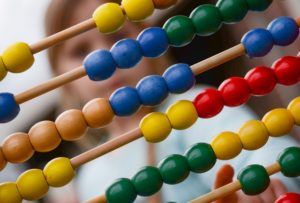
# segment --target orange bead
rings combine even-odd
[[[3,141],[2,146],[2,151],[6,160],[12,163],[21,163],[26,161],[31,158],[34,153],[33,147],[32,146],[30,142],[28,134],[24,133],[14,133],[9,136]]]
[[[54,149],[60,144],[61,140],[61,138],[54,122],[50,121],[43,121],[34,125],[30,130],[28,134],[29,134],[29,138],[32,145],[35,150],[35,151],[42,152],[48,152]]]
[[[5,168],[5,167],[7,163],[7,162],[1,149],[0,150],[0,171]]]
[[[108,100],[103,98],[97,98],[90,101],[84,106],[82,111],[85,119],[88,125],[93,128],[99,128],[104,126],[108,124],[112,121],[114,117],[114,113]]]
[[[84,136],[87,130],[87,125],[82,112],[80,110],[72,109],[62,113],[55,121],[56,127],[60,135],[63,140],[72,141],[79,139],[83,136]]]
[[[177,0],[153,0],[154,6],[155,8],[160,9],[164,9],[176,4],[177,2]]]

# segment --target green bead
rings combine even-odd
[[[248,5],[246,1],[247,0],[219,0],[216,5],[219,9],[223,18],[223,22],[226,23],[235,23],[240,21],[244,18],[247,13],[248,9]]]
[[[171,46],[178,47],[184,46],[190,43],[193,39],[195,35],[195,29],[192,22],[190,18],[189,18],[185,16],[179,15],[171,18],[164,24],[163,28],[167,34],[168,39]]]
[[[247,0],[247,2],[249,10],[256,11],[263,11],[267,9],[271,4],[273,0]]]
[[[121,179],[117,179],[113,184],[108,187],[105,194],[106,194],[107,201],[110,203],[121,203],[119,202],[126,203],[133,203],[137,196],[136,190],[135,192],[134,186],[130,180],[126,178],[119,178]]]
[[[186,179],[189,174],[190,171],[189,168],[187,161],[185,157],[181,155],[174,154],[164,159],[159,165],[159,167],[160,173],[164,182],[168,184],[176,184],[181,182]]]
[[[300,148],[298,147],[288,147],[290,148],[286,148],[278,157],[278,163],[279,163],[281,167],[281,171],[285,176],[290,177],[295,177],[300,176]]]
[[[149,196],[154,194],[160,190],[163,184],[163,181],[159,171],[156,167],[147,166],[143,168],[132,178],[132,182],[138,195],[143,196]]]
[[[268,174],[266,170],[263,166],[254,164],[255,165],[250,165],[245,168],[239,173],[238,177],[237,177],[241,184],[243,192],[248,195],[256,195],[262,193],[268,187],[270,183],[270,179]]]
[[[208,4],[199,6],[195,9],[194,9],[190,16],[196,30],[197,35],[202,36],[206,36],[211,35],[218,31],[220,28],[222,24],[223,19],[219,9],[213,5]]]
[[[215,154],[212,148],[209,144],[203,143],[199,143],[194,145],[185,152],[185,155],[189,165],[191,171],[192,171],[196,173],[203,173],[209,170],[213,167],[216,162],[217,159]]]

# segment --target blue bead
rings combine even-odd
[[[146,57],[158,57],[160,56],[168,50],[169,45],[167,36],[165,32],[162,28],[156,27],[151,27],[142,31],[137,38],[137,40],[140,44],[143,54]]]
[[[115,43],[111,49],[111,52],[113,57],[116,62],[118,67],[121,68],[130,68],[134,66],[141,60],[142,56],[142,51],[138,42],[135,40],[127,38],[119,41]]]
[[[10,121],[14,119],[18,114],[20,110],[20,108],[18,104],[16,102],[13,94],[9,93],[1,93],[0,96],[0,123],[5,123]]]
[[[117,116],[128,116],[133,114],[139,109],[141,104],[139,96],[136,89],[128,86],[124,86],[126,87],[122,87],[114,91],[114,93],[110,96],[109,100],[113,110]]]
[[[141,80],[139,82],[136,87],[137,90],[141,101],[143,105],[150,106],[154,106],[160,104],[168,95],[168,88],[166,83],[163,77],[156,75],[152,75],[145,77]]]
[[[272,49],[273,45],[274,44],[272,35],[268,30],[261,28],[256,28],[258,29],[254,29],[246,33],[243,37],[241,41],[244,46],[249,57],[259,57],[264,56]]]
[[[181,63],[177,64],[175,64],[167,69],[164,73],[163,76],[167,84],[168,88],[171,93],[181,93],[185,92],[194,86],[195,82],[196,82],[195,79],[194,75],[189,65]]]
[[[83,64],[84,67],[89,78],[94,81],[99,81],[104,80],[112,76],[116,69],[117,64],[116,63],[113,58],[110,52],[105,50],[96,50],[91,53],[84,59]]]
[[[293,19],[289,17],[280,17],[278,18],[277,18],[270,23],[267,28],[271,33],[273,37],[274,42],[276,45],[285,46],[290,44],[295,41],[299,34],[299,29],[297,24],[294,19]]]

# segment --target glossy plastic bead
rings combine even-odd
[[[196,121],[198,117],[197,111],[195,107],[191,101],[185,100],[179,100],[173,104],[167,109],[166,113],[171,125],[174,129],[178,129],[181,130],[186,129],[193,125]]]
[[[172,129],[170,122],[168,118],[165,114],[158,112],[154,112],[145,116],[141,121],[139,125],[139,126],[146,141],[154,143],[163,141],[163,140],[167,138],[170,133]]]
[[[12,182],[7,182],[5,183],[1,183],[0,186],[0,199],[2,203],[21,203],[22,201],[22,197],[21,197],[16,184]]]
[[[274,88],[277,82],[276,76],[273,70],[270,68],[262,66],[258,66],[251,70],[246,74],[245,78],[250,88],[251,92],[251,94],[256,95],[264,95],[271,92]]]
[[[136,89],[128,86],[123,86],[125,87],[122,87],[113,92],[109,99],[111,106],[114,112],[117,116],[128,116],[134,114],[140,108],[141,102],[139,96],[139,95]]]
[[[1,55],[0,58],[0,81],[4,79],[7,74],[7,71],[4,64]]]
[[[270,135],[270,136],[277,137],[282,136],[288,134],[291,130],[294,124],[294,120],[292,114],[286,109],[282,108],[278,108],[270,111],[266,114],[265,115],[262,120],[266,127]]]
[[[82,112],[79,110],[75,109],[71,109],[66,111],[59,115],[55,121],[56,126],[59,133],[62,139],[68,141],[72,141],[77,140],[84,136],[87,130],[87,125]]]
[[[289,104],[287,108],[289,110],[293,117],[296,124],[299,125],[300,125],[300,97],[296,97],[296,98],[292,100]]]
[[[263,166],[254,164],[255,165],[250,165],[248,166],[239,173],[237,178],[240,182],[241,183],[243,192],[248,195],[256,195],[261,193],[266,190],[270,183],[270,179],[268,174],[266,170]]]
[[[82,111],[85,119],[89,127],[96,128],[98,128],[103,127],[112,122],[113,119],[115,114],[114,113],[108,99],[101,98],[97,98],[92,100],[91,100],[83,107]]]
[[[241,151],[243,146],[239,137],[238,134],[231,132],[223,132],[219,134],[211,141],[211,145],[215,154],[218,159],[223,160],[228,160],[233,158],[237,156]]]
[[[177,2],[177,0],[153,0],[154,6],[155,8],[160,9],[165,9],[176,4]]]
[[[137,83],[136,89],[138,93],[142,104],[146,106],[154,106],[160,104],[162,101],[166,99],[169,93],[167,85],[163,77],[162,77],[158,75],[151,75],[145,77]]]
[[[248,7],[247,2],[246,0],[219,0],[216,5],[219,9],[221,13],[224,23],[235,23],[240,21],[244,18],[248,11]]]
[[[247,0],[247,2],[249,10],[256,11],[263,11],[267,9],[271,4],[273,0]]]
[[[195,77],[189,65],[181,63],[179,63],[171,66],[164,72],[163,76],[167,84],[168,88],[170,92],[176,94],[183,93],[192,88],[196,82]]]
[[[56,187],[61,187],[69,183],[73,178],[75,174],[75,170],[73,168],[71,163],[69,159],[64,157],[60,157],[54,159],[49,162],[48,162],[43,171],[44,174],[47,182],[49,186]]]
[[[130,180],[126,178],[121,178],[119,179],[118,179],[112,184],[108,187],[105,193],[106,194],[107,202],[112,203],[121,203],[119,202],[126,203],[133,203],[137,196],[134,186]]]
[[[300,201],[300,194],[295,193],[291,192],[287,192],[289,193],[286,193],[280,196],[275,202],[276,203],[299,203]]]
[[[281,169],[281,171],[285,176],[290,177],[296,177],[300,175],[300,161],[299,163],[300,155],[300,148],[298,147],[291,147],[287,148],[279,155],[277,160],[280,165]]]
[[[290,85],[295,84],[299,81],[300,81],[300,57],[286,56],[275,61],[272,66],[276,75],[277,79],[280,84],[286,85]]]
[[[176,154],[172,154],[174,155],[171,155],[166,158],[159,163],[159,167],[160,173],[165,184],[176,184],[181,182],[187,178],[190,172],[190,171],[187,160],[186,159],[184,156]]]
[[[14,119],[18,114],[20,110],[20,107],[16,102],[13,94],[9,93],[0,93],[0,123],[5,123],[10,121]]]
[[[241,105],[242,104],[246,103],[246,102],[250,97],[250,88],[246,80],[242,78],[238,77],[232,77],[226,80],[220,85],[219,90],[221,94],[225,105],[232,107]]]
[[[152,0],[122,0],[122,4],[123,8],[125,11],[127,16],[130,21],[139,21],[143,20],[152,14],[154,10],[154,6]]]
[[[5,158],[1,148],[0,149],[0,171],[5,168],[5,167],[7,163],[6,159]]]
[[[258,28],[250,31],[245,34],[242,39],[241,42],[244,46],[249,57],[260,57],[264,56],[272,49],[273,45],[274,44],[272,34],[267,30],[262,28]]]
[[[34,152],[34,151],[30,142],[28,134],[24,133],[15,133],[5,138],[5,139],[2,143],[2,151],[4,156],[6,160],[12,163],[22,163],[26,161],[31,158]]]
[[[149,196],[154,194],[160,190],[163,184],[163,181],[159,171],[156,167],[148,166],[146,166],[139,170],[140,171],[136,173],[132,179],[132,182],[138,195],[143,196]]]
[[[163,29],[158,27],[151,27],[146,29],[145,29],[138,35],[137,40],[139,43],[144,56],[147,57],[152,57],[152,58],[160,56],[166,52],[169,46],[167,35]]]
[[[84,59],[83,64],[84,67],[89,78],[94,81],[99,81],[107,79],[112,76],[116,69],[117,65],[112,56],[110,52],[105,50],[96,50],[91,53]]]
[[[282,46],[286,46],[290,44],[296,40],[299,34],[299,28],[295,20],[292,18],[284,16],[277,18],[270,23],[267,28],[273,36],[274,44]]]
[[[255,150],[260,148],[265,145],[268,140],[269,136],[269,134],[263,122],[256,120],[250,120],[243,124],[239,130],[238,133],[239,136],[244,149],[249,150]]]
[[[125,19],[122,9],[119,4],[113,3],[105,3],[97,8],[93,14],[93,18],[98,29],[101,33],[112,33],[116,31],[121,28],[124,23]]]
[[[27,200],[37,200],[43,197],[48,191],[49,187],[42,171],[43,170],[37,169],[30,169],[21,174],[16,181],[18,189],[22,197]]]
[[[205,5],[201,5],[194,9],[190,16],[196,30],[196,34],[200,36],[208,36],[213,34],[219,30],[223,22],[222,16],[220,10],[216,7],[213,5],[207,4]]]
[[[203,173],[209,170],[215,165],[217,158],[211,146],[212,145],[210,145],[206,143],[198,143],[194,145],[185,152],[185,155],[191,171],[197,173]]]
[[[198,94],[195,98],[193,102],[197,110],[198,116],[201,118],[209,118],[214,116],[218,114],[222,110],[224,106],[223,101],[223,99],[219,91],[211,88],[207,88]]]
[[[185,16],[179,15],[177,15],[167,20],[163,26],[163,28],[167,34],[169,42],[170,45],[176,47],[181,47],[186,45],[190,43],[193,39],[195,35],[195,29],[193,23],[191,19]]]

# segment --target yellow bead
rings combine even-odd
[[[152,1],[153,0],[123,0],[122,3],[122,5],[125,11],[127,16],[130,21],[139,21],[143,20],[152,14],[154,10],[154,5]]]
[[[32,53],[28,44],[21,42],[14,44],[7,48],[4,52],[2,56],[3,61],[7,70],[14,73],[19,73],[24,71],[31,67],[34,62],[34,57]]]
[[[196,110],[192,102],[186,100],[182,100],[175,103],[168,108],[166,113],[170,122],[172,127],[175,129],[179,129],[179,130],[188,128],[194,124],[198,117],[197,111]]]
[[[149,142],[153,142],[154,143],[162,141],[167,138],[170,133],[172,129],[171,125],[166,115],[162,113],[158,112],[154,112],[145,116],[141,121],[139,126],[145,139]]]
[[[48,163],[45,167],[43,171],[46,178],[46,180],[50,186],[55,187],[60,187],[65,185],[69,183],[73,178],[75,174],[75,172],[73,168],[69,159],[64,157],[61,157],[54,159]]]
[[[241,141],[239,137],[236,133],[230,132],[223,132],[218,135],[212,140],[211,145],[214,151],[217,158],[221,160],[227,160],[231,159],[235,157],[240,153],[242,149],[242,145]]]
[[[43,197],[48,191],[49,187],[45,178],[42,170],[38,169],[32,169],[27,171],[26,171],[19,176],[16,182],[17,184],[18,189],[22,197],[27,200],[37,200]]]
[[[300,97],[297,97],[291,101],[288,106],[288,109],[291,113],[293,117],[296,124],[299,125],[300,125]]]
[[[0,81],[4,79],[7,74],[7,71],[4,64],[1,55],[0,58]]]
[[[291,113],[286,109],[282,108],[278,108],[270,111],[266,114],[265,115],[262,120],[266,127],[270,135],[271,136],[276,137],[284,135],[290,132],[295,122],[293,117]]]
[[[97,8],[93,14],[93,18],[97,26],[98,30],[102,33],[112,33],[116,31],[121,28],[121,27],[124,23],[125,19],[122,9],[119,4],[113,3],[106,3]]]
[[[22,197],[20,195],[16,184],[12,182],[8,182],[0,184],[0,202],[3,203],[21,203],[22,201]]]
[[[249,150],[255,150],[260,148],[265,145],[268,140],[269,136],[269,134],[263,122],[256,120],[250,120],[243,124],[238,133],[244,149]]]

